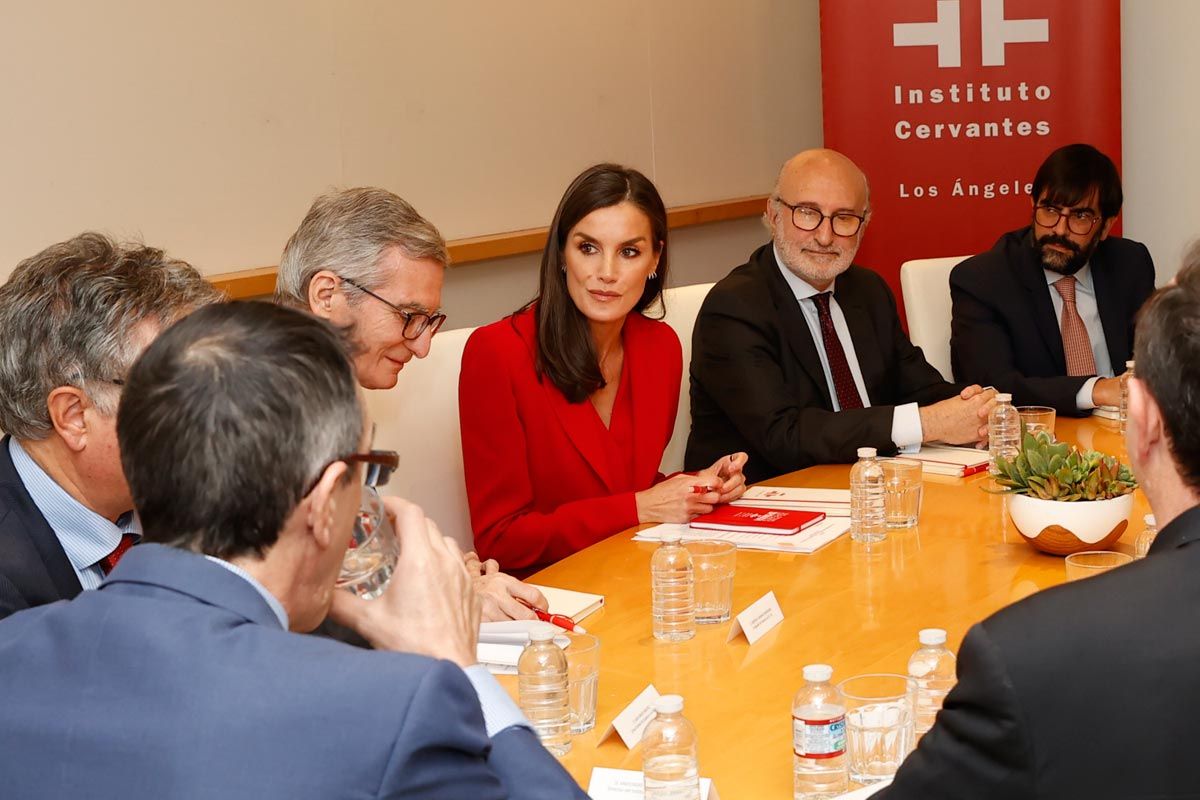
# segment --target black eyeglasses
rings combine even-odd
[[[792,222],[796,228],[808,232],[816,230],[826,219],[830,219],[832,232],[839,237],[847,237],[854,236],[859,230],[866,217],[847,212],[838,212],[828,215],[823,214],[819,209],[806,205],[792,205],[776,196],[775,201],[791,210]]]
[[[341,280],[384,304],[403,319],[404,323],[402,334],[405,339],[411,341],[420,338],[428,328],[432,336],[436,333],[446,319],[446,315],[441,313],[430,314],[425,312],[411,311],[399,307],[389,301],[349,279],[339,276]]]
[[[1068,229],[1077,235],[1086,235],[1092,230],[1100,218],[1096,213],[1086,208],[1061,208],[1049,205],[1036,205],[1034,212],[1034,218],[1038,225],[1048,228],[1056,227],[1061,217],[1066,216]]]
[[[399,456],[398,451],[373,449],[365,453],[353,453],[337,459],[348,464],[361,463],[366,466],[363,484],[374,487],[378,487],[386,485],[392,473],[398,468]]]

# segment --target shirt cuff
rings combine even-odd
[[[1099,376],[1094,376],[1085,382],[1076,395],[1076,405],[1078,410],[1090,410],[1095,408],[1095,404],[1093,400],[1093,390],[1095,383],[1099,380]]]
[[[896,406],[894,410],[891,433],[892,441],[901,453],[912,454],[918,451],[923,440],[923,431],[917,402]]]
[[[476,664],[465,668],[464,672],[474,687],[482,709],[487,736],[492,738],[505,729],[515,726],[521,726],[533,730],[532,726],[509,695],[499,684],[483,664]]]

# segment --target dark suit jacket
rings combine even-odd
[[[795,296],[779,270],[770,242],[713,287],[702,306],[695,324],[690,374],[692,423],[685,459],[686,469],[702,469],[729,452],[746,451],[750,458],[745,470],[748,480],[755,481],[821,463],[851,463],[859,446],[873,446],[882,454],[896,452],[891,433],[894,406],[911,402],[926,404],[956,395],[958,388],[946,382],[902,331],[893,295],[882,278],[870,270],[854,265],[836,278],[835,297],[846,318],[872,408],[834,412],[817,348]]]
[[[875,796],[880,800],[1067,798],[1200,798],[1200,773],[1195,744],[1200,738],[1200,671],[1200,580],[1200,506],[1180,516],[1160,532],[1147,558],[1100,576],[1046,590],[1001,611],[969,630],[958,658],[958,683],[948,696],[933,728],[899,770],[894,785]]]
[[[514,726],[488,739],[477,697],[465,674],[457,665],[420,656],[359,650],[319,637],[295,635],[282,629],[265,601],[248,582],[198,555],[145,543],[130,551],[99,590],[83,593],[73,601],[26,610],[0,622],[0,795],[27,800],[70,798],[180,800],[222,798],[324,800],[331,798],[584,798],[583,794],[530,730]]]
[[[532,312],[528,310],[475,330],[465,346],[460,377],[459,400],[465,480],[476,546],[481,558],[495,558],[504,570],[523,576],[638,523],[635,494],[662,479],[657,469],[673,432],[683,361],[678,337],[668,325],[631,312],[623,326],[624,368],[609,430],[588,400],[572,404],[551,381],[539,379],[535,367],[536,328]],[[628,448],[618,445],[615,431],[628,433]]]
[[[74,597],[82,591],[79,580],[57,537],[31,498],[15,469],[9,451],[9,437],[0,438],[0,619],[23,609]]]
[[[1004,234],[991,250],[961,262],[951,271],[950,284],[952,303],[951,356],[955,379],[1011,392],[1016,405],[1052,405],[1060,414],[1081,415],[1074,398],[1088,377],[1067,377],[1060,327],[1056,318],[1045,275],[1031,243],[1030,227]],[[1155,271],[1147,248],[1140,243],[1111,236],[1099,244],[1089,263],[1106,344],[1114,372],[1119,375],[1132,355],[1135,314],[1154,289]]]

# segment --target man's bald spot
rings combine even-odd
[[[864,209],[869,212],[870,204],[869,199],[870,191],[869,182],[864,172],[849,158],[837,151],[831,149],[817,148],[800,152],[783,164],[778,175],[774,190],[775,197],[782,197],[784,184],[792,177],[814,168],[824,168],[841,173],[840,177],[849,182],[861,182]]]

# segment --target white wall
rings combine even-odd
[[[1184,249],[1200,235],[1200,96],[1196,88],[1200,72],[1200,3],[1193,0],[1123,0],[1122,41],[1123,125],[1124,235],[1147,243],[1155,262],[1160,285],[1176,273]]]

